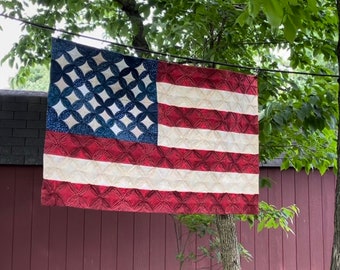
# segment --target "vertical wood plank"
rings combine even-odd
[[[66,268],[67,241],[67,207],[50,207],[50,225],[49,232],[50,230],[49,239],[49,266],[48,270],[61,270]]]
[[[333,170],[328,170],[322,178],[321,180],[322,184],[322,206],[323,212],[322,210],[323,216],[322,215],[323,227],[324,259],[324,269],[330,269],[333,239],[334,227],[334,218],[335,196],[335,192],[336,178]]]
[[[255,251],[255,233],[253,227],[252,229],[250,228],[248,223],[246,222],[241,222],[241,232],[242,232],[241,236],[240,241],[243,246],[252,256],[256,256]],[[247,270],[247,269],[251,269],[251,270],[255,268],[255,264],[254,260],[248,260],[248,261],[243,257],[241,257],[242,265],[242,269]]]
[[[221,265],[222,265],[220,261],[218,261],[218,258],[216,253],[215,253],[213,258],[210,260],[211,266],[211,268],[202,268],[197,270],[209,269],[216,270],[221,270]],[[236,228],[237,230],[238,232],[238,227]],[[218,251],[217,249],[216,251]],[[237,224],[236,225],[237,227]]]
[[[67,245],[66,262],[66,270],[84,270],[84,238],[85,214],[83,209],[67,208],[67,240],[66,247]]]
[[[101,270],[117,270],[117,245],[118,241],[117,228],[117,212],[103,211],[102,214],[102,228],[101,251]]]
[[[196,268],[197,270],[204,269],[212,269],[212,259],[211,259],[207,256],[206,256],[200,251],[200,247],[204,247],[208,249],[209,251],[209,241],[210,239],[213,240],[207,233],[204,237],[201,237],[197,236],[196,246],[198,257],[197,263],[196,264]],[[215,253],[211,254],[214,255],[215,255]]]
[[[101,243],[101,211],[95,210],[85,210],[85,215],[84,238],[84,270],[100,270],[100,260],[101,254],[100,256],[101,249],[100,251]]]
[[[13,263],[12,270],[17,270],[15,269],[22,270],[29,269],[31,264],[31,241],[32,219],[33,184],[34,174],[31,166],[26,167],[22,166],[15,169],[16,175],[15,199],[14,222],[13,252]]]
[[[309,180],[309,197],[310,217],[309,221],[310,229],[310,239],[311,261],[311,269],[316,269],[314,270],[322,269],[324,264],[323,259],[323,237],[322,214],[322,210],[321,187],[321,177],[319,173],[315,171],[310,175]]]
[[[165,238],[166,236],[165,243],[166,243],[165,250],[165,270],[168,270],[179,269],[179,265],[180,265],[176,257],[178,253],[177,246],[177,237],[175,230],[173,217],[167,214],[166,219],[166,232]]]
[[[271,270],[283,270],[283,259],[282,252],[283,254],[282,243],[282,230],[269,230],[269,265]],[[282,199],[281,176],[281,171],[276,168],[269,168],[268,171],[268,176],[274,181],[270,190],[268,198],[269,202],[277,207],[282,207]]]
[[[178,236],[182,237],[180,244],[180,249],[184,252],[185,260],[183,264],[183,269],[194,270],[196,269],[196,259],[192,257],[190,257],[190,253],[196,256],[197,252],[197,248],[196,235],[195,233],[190,233],[188,229],[187,229],[185,225],[179,223],[180,226],[178,226],[179,231],[179,235]]]
[[[267,229],[265,229],[258,233],[257,231],[257,227],[255,225],[255,249],[254,254],[252,254],[255,265],[254,270],[269,270],[269,233]],[[262,188],[261,188],[259,192],[260,192],[259,201],[264,201],[268,202],[268,199],[270,188],[266,187]],[[268,169],[266,168],[261,168],[261,173],[260,177],[263,177],[268,178]]]
[[[13,242],[13,232],[14,222],[13,224],[14,216],[15,192],[15,172],[12,166],[0,166],[0,230],[0,269],[12,269],[12,264],[13,256],[12,252]]]
[[[298,259],[297,262],[297,269],[311,269],[310,260],[310,251],[309,230],[310,232],[309,225],[309,192],[308,194],[309,184],[308,177],[305,173],[301,172],[296,174],[295,179],[296,179],[295,183],[296,197],[296,203],[300,210],[299,216],[296,221],[296,231],[297,251],[296,255]]]
[[[33,202],[32,225],[32,232],[31,255],[31,269],[48,269],[48,254],[49,232],[49,207],[43,206],[41,204],[41,195],[42,173],[42,167],[38,166],[34,168],[34,179]]]
[[[142,214],[103,212],[96,211],[86,217],[86,233],[84,228],[85,210],[54,207],[50,208],[40,206],[40,190],[42,174],[42,167],[14,167],[0,166],[0,220],[7,220],[0,223],[0,269],[69,269],[103,269],[107,270],[130,269],[178,269],[179,264],[176,259],[177,251],[173,220],[170,216],[159,214]],[[316,172],[312,172],[309,178],[304,172],[294,173],[291,169],[282,173],[282,183],[276,178],[280,172],[277,168],[261,169],[263,174],[274,177],[280,184],[279,190],[274,183],[273,189],[260,189],[260,199],[268,200],[277,206],[285,206],[295,202],[302,211],[296,221],[296,247],[293,235],[288,238],[280,233],[281,240],[276,243],[272,232],[264,231],[253,235],[254,240],[250,239],[245,225],[238,225],[241,230],[240,238],[253,248],[254,261],[251,267],[244,264],[243,270],[270,270],[282,269],[286,270],[301,269],[329,269],[333,229],[335,177],[331,170],[322,177]],[[209,262],[186,263],[184,269],[199,269],[203,267],[213,268],[213,263]],[[196,243],[191,246],[195,248],[206,240],[198,238]],[[12,249],[15,260],[12,268]],[[85,256],[84,244],[89,256]],[[117,221],[117,215],[123,218]],[[278,253],[282,256],[277,261]],[[295,183],[293,179],[292,174],[295,174]],[[297,257],[295,261],[294,252]]]
[[[133,268],[133,245],[134,245],[133,241],[134,237],[133,233],[134,233],[133,229],[134,215],[133,213],[125,212],[119,212],[118,215],[118,237],[117,241],[118,241],[117,264],[117,269],[132,270]]]
[[[164,214],[151,214],[150,225],[150,270],[154,270],[165,269],[165,256],[166,256],[165,252],[166,240],[165,242],[166,230],[166,215]]]
[[[296,245],[296,239],[295,235],[291,233],[287,233],[283,232],[283,266],[285,270],[293,270],[297,269]],[[295,173],[293,169],[289,169],[282,172],[282,206],[284,207],[295,204]],[[294,223],[289,225],[295,233],[296,232],[295,221],[297,219],[294,219]]]
[[[150,214],[140,213],[135,213],[134,228],[134,270],[149,270],[150,262]]]

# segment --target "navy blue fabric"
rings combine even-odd
[[[51,78],[48,99],[47,130],[65,132],[131,141],[157,144],[157,96],[156,89],[157,61],[122,55],[108,50],[94,48],[59,39],[52,39]],[[60,89],[55,83],[63,79],[66,85],[65,89]],[[72,59],[71,51],[76,48],[79,53],[79,57]],[[57,62],[62,56],[67,60],[66,65],[62,66]],[[100,54],[105,60],[97,64],[94,58]],[[71,116],[76,123],[70,127],[67,123]],[[96,78],[99,83],[93,87],[90,81]],[[91,68],[84,71],[82,65],[87,65]],[[104,72],[108,70],[112,75],[108,77]],[[76,100],[70,100],[70,96],[76,96]],[[124,63],[123,68],[119,68],[119,63]],[[105,119],[104,115],[109,115],[111,119]],[[75,79],[69,74],[76,73]]]

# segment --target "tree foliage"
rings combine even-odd
[[[18,89],[23,89],[33,91],[47,91],[49,86],[49,71],[46,65],[36,65],[30,69],[30,73],[24,78],[20,76],[16,76],[12,78],[11,79],[11,89],[17,90]]]
[[[74,37],[68,33],[78,34],[101,29],[104,33],[104,38],[113,42],[133,45],[137,50],[112,44],[107,46],[121,53],[137,54],[146,57],[152,57],[168,61],[199,65],[208,65],[223,69],[230,69],[245,72],[257,73],[259,81],[260,157],[262,163],[281,157],[283,170],[291,166],[299,170],[304,169],[308,172],[312,169],[316,169],[323,173],[330,167],[337,168],[336,155],[337,93],[337,82],[333,77],[273,72],[274,70],[301,71],[326,75],[337,72],[336,42],[337,26],[336,5],[330,0],[195,0],[87,0],[83,1],[71,0],[54,1],[50,0],[5,0],[0,3],[3,9],[3,14],[18,18],[24,18],[34,23],[52,28],[62,28],[63,32],[54,33],[69,40]],[[25,24],[22,26],[23,34],[18,42],[3,60],[20,67],[19,76],[26,78],[32,65],[49,63],[50,45],[52,32],[48,29]],[[287,224],[279,218],[286,216],[286,220],[296,213],[295,207],[273,211],[268,204],[262,204],[274,216],[278,214],[279,226]],[[273,219],[264,217],[260,223],[263,227],[273,225]],[[137,48],[147,48],[164,54],[154,54]],[[195,58],[191,60],[173,57],[168,54]],[[197,57],[211,62],[195,61]],[[35,14],[29,11],[33,4]]]
[[[221,261],[220,238],[215,226],[215,221],[216,217],[213,215],[177,215],[174,219],[187,228],[188,232],[183,233],[175,221],[175,225],[177,237],[178,254],[177,258],[182,265],[187,261],[199,261],[203,255],[204,256],[217,259],[217,261]],[[265,229],[281,229],[287,233],[295,233],[290,226],[295,216],[299,214],[299,210],[296,205],[292,205],[278,209],[275,206],[262,201],[259,205],[260,210],[259,215],[235,215],[233,219],[243,221],[249,223],[251,227],[255,226],[257,231],[260,232]],[[199,246],[197,252],[189,251],[188,252],[187,247],[190,243],[194,234],[199,237],[210,236],[209,246]],[[251,260],[252,256],[239,242],[238,244],[240,255],[247,260]]]
[[[255,67],[250,72],[256,72],[256,68],[292,70],[326,74],[333,74],[336,63],[336,38],[337,20],[333,1],[310,0],[306,1],[298,0],[274,1],[256,0],[231,1],[216,0],[212,1],[182,0],[167,1],[157,0],[142,1],[130,0],[92,0],[82,1],[68,0],[60,1],[42,0],[16,1],[2,1],[3,14],[28,19],[34,23],[54,28],[58,28],[76,34],[92,31],[99,28],[103,30],[104,37],[115,42],[142,47],[161,52],[242,66]],[[317,169],[323,172],[330,166],[336,167],[335,157],[336,99],[336,82],[333,78],[290,74],[277,72],[265,72],[259,71],[260,141],[260,156],[262,163],[278,157],[283,158],[282,168],[292,166],[298,169]],[[36,64],[48,64],[52,31],[25,24],[21,27],[24,34],[5,58],[12,65],[20,65],[20,78],[26,78],[30,68]],[[191,62],[165,56],[144,53],[144,56],[151,56],[170,61]],[[131,49],[114,46],[115,51],[132,54]],[[247,72],[247,70],[215,64],[219,68],[227,68]],[[69,34],[55,32],[68,40],[74,37]],[[282,51],[289,55],[286,60],[279,59]],[[32,16],[32,6],[36,11]]]

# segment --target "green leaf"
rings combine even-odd
[[[260,224],[259,222],[257,228],[257,232],[260,232],[264,229],[267,219],[262,219],[264,220],[261,220]]]
[[[235,22],[235,24],[239,24],[240,26],[244,26],[247,22],[248,24],[249,14],[247,10],[243,12],[238,16],[238,17]]]
[[[260,181],[260,188],[262,188],[266,187],[271,188],[272,184],[272,180],[269,178],[263,177],[265,178],[261,178]]]
[[[284,35],[285,37],[289,42],[293,42],[296,36],[298,28],[297,27],[294,23],[293,24],[292,17],[289,15],[287,15],[285,20],[284,23]]]
[[[298,0],[288,0],[289,4],[292,5],[298,5]]]
[[[263,0],[253,0],[249,2],[249,14],[253,17],[254,17],[258,16],[259,12],[260,12]]]
[[[267,18],[270,25],[274,28],[278,28],[282,22],[283,18],[283,9],[281,5],[280,6],[280,1],[276,0],[271,0],[269,1],[264,1],[263,4],[263,10]]]
[[[315,13],[316,13],[318,12],[317,1],[318,0],[307,0],[309,10]]]

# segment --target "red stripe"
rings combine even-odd
[[[248,173],[259,174],[258,155],[231,153],[209,151],[180,149],[163,147],[145,143],[140,143],[88,136],[46,131],[44,153],[49,154],[101,161],[158,167],[176,169],[184,169],[202,171],[231,172],[240,173]]]
[[[207,214],[258,214],[258,195],[231,194],[223,193],[201,193],[168,191],[155,191],[135,189],[118,188],[83,184],[75,184],[64,182],[48,180],[44,180],[42,186],[42,194],[41,201],[43,205],[50,206],[66,206],[102,210],[145,212],[153,212],[174,213],[179,214],[183,213],[188,214],[198,213]]]
[[[177,85],[203,88],[224,90],[239,93],[253,95],[258,95],[257,80],[255,76],[224,70],[189,66],[163,62],[158,62],[157,79],[158,82],[163,82]]]
[[[184,108],[162,104],[158,104],[158,122],[161,124],[172,127],[198,128],[201,129],[217,130],[231,132],[251,134],[258,134],[258,117],[254,115],[248,115],[214,110],[190,108]]]

